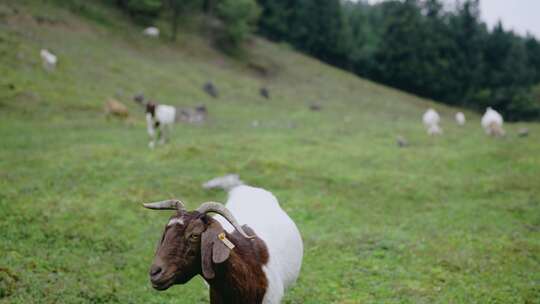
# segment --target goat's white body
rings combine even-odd
[[[494,110],[489,106],[486,111],[481,120],[481,126],[485,129],[486,134],[494,136],[503,136],[505,133],[503,127],[504,120],[502,116],[498,112]]]
[[[258,237],[265,241],[269,254],[269,262],[263,268],[268,281],[268,287],[263,302],[265,304],[275,304],[280,303],[286,289],[295,282],[299,274],[302,262],[303,252],[303,245],[300,233],[295,224],[291,219],[281,208],[278,201],[273,194],[263,189],[241,185],[230,190],[226,206],[236,218],[241,225],[245,224],[254,230]],[[223,217],[216,215],[216,219],[228,232],[232,232],[233,228]]]
[[[143,32],[144,35],[151,37],[159,37],[160,32],[158,28],[154,27],[147,27]]]
[[[458,125],[462,126],[465,125],[466,121],[466,120],[465,116],[463,112],[458,112],[457,114],[456,112],[455,119]]]
[[[438,113],[433,109],[429,108],[424,114],[422,118],[423,123],[427,129],[428,134],[431,135],[435,135],[442,134],[442,130],[439,125],[440,121],[440,117]]]
[[[176,112],[176,108],[172,106],[166,105],[157,105],[155,111],[155,119],[161,123],[162,124],[173,124],[175,121]]]
[[[428,127],[432,125],[439,124],[440,122],[440,117],[438,113],[433,109],[430,108],[424,113],[423,118],[423,122],[426,127]]]
[[[163,142],[166,140],[171,128],[175,121],[176,113],[176,108],[172,106],[166,105],[156,105],[155,111],[155,115],[153,116],[149,113],[146,114],[147,126],[147,131],[151,138],[149,145],[150,148],[154,148],[156,143],[155,144],[156,128],[156,123],[160,123],[157,127],[162,131],[163,135],[161,139]]]
[[[58,60],[56,56],[47,50],[45,49],[41,49],[40,54],[41,59],[42,57],[43,64],[46,70],[53,70],[56,66]]]

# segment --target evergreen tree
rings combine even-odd
[[[528,60],[528,64],[529,68],[533,71],[533,80],[535,84],[540,84],[540,42],[532,36],[528,35],[525,40],[525,45],[527,53]]]
[[[258,28],[260,33],[270,39],[276,41],[287,41],[289,38],[289,31],[293,16],[296,0],[258,0],[258,3],[262,10],[260,19],[259,20]]]
[[[484,24],[480,22],[479,0],[466,0],[453,16],[450,20],[450,29],[457,48],[458,52],[454,54],[452,73],[451,77],[459,80],[459,92],[463,92],[463,98],[467,99],[474,95],[481,87],[483,66],[483,48],[484,40],[487,35],[487,30]],[[462,101],[458,103],[463,103],[466,101]]]
[[[421,51],[420,46],[424,37],[422,30],[423,25],[421,15],[416,0],[408,0],[403,2],[397,1],[384,2],[382,8],[385,21],[380,47],[375,55],[378,67],[375,77],[379,80],[392,86],[417,93],[420,92],[424,80],[421,76],[421,72],[423,64],[421,57]]]
[[[216,7],[216,16],[222,21],[224,25],[220,34],[218,42],[221,47],[226,51],[231,52],[237,52],[242,42],[247,38],[249,34],[253,32],[253,28],[261,11],[254,0],[221,0]]]

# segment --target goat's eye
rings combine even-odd
[[[192,234],[190,237],[191,240],[195,240],[194,241],[199,239],[199,235],[195,234]]]

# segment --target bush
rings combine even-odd
[[[158,16],[162,8],[162,0],[117,0],[117,4],[123,9],[127,11],[134,19],[138,23],[146,25],[150,24],[152,20]]]
[[[540,116],[540,91],[532,90],[532,92],[526,88],[516,87],[503,87],[492,90],[486,89],[480,90],[472,96],[466,99],[470,102],[466,105],[476,109],[482,113],[486,107],[490,106],[501,112],[505,119],[509,121],[528,120],[538,120]]]
[[[525,90],[517,92],[513,95],[511,100],[508,104],[507,110],[508,114],[508,119],[511,121],[525,120],[526,121],[538,120],[540,117],[540,101],[534,92],[528,92]]]
[[[220,2],[216,8],[217,17],[224,23],[218,35],[218,44],[226,51],[233,52],[237,51],[241,44],[253,31],[255,25],[260,14],[260,9],[255,1],[256,0],[224,0]]]

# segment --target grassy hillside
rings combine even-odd
[[[277,45],[256,39],[249,48],[250,60],[272,68],[272,77],[261,77],[241,62],[230,60],[208,46],[205,40],[185,32],[176,45],[141,37],[140,30],[118,13],[102,7],[88,7],[81,16],[43,1],[2,1],[0,11],[0,303],[208,303],[207,289],[200,278],[160,293],[151,288],[147,275],[156,242],[169,214],[144,210],[139,203],[173,197],[183,198],[190,209],[207,200],[225,201],[225,192],[201,190],[204,180],[230,172],[238,172],[245,181],[271,190],[298,225],[304,238],[305,254],[301,278],[288,293],[284,303],[540,303],[540,126],[536,124],[507,125],[508,137],[500,139],[487,138],[479,127],[479,117],[467,112],[469,123],[459,128],[453,122],[454,110],[355,77]],[[180,106],[207,104],[210,120],[203,125],[176,125],[171,144],[149,151],[143,115],[130,98],[139,91],[159,101]],[[428,138],[419,119],[429,105],[443,113],[444,137]],[[127,122],[104,119],[103,101],[114,96],[129,106],[133,118]],[[44,46],[60,56],[58,69],[50,74],[41,67],[38,51]],[[220,99],[209,98],[200,88],[209,79],[220,89]],[[262,99],[257,93],[261,84],[270,87],[271,100]],[[401,149],[396,144],[398,134],[407,137],[411,146]],[[517,130],[526,125],[531,131],[529,138],[517,138]],[[309,104],[320,103],[322,112],[309,111]]]

